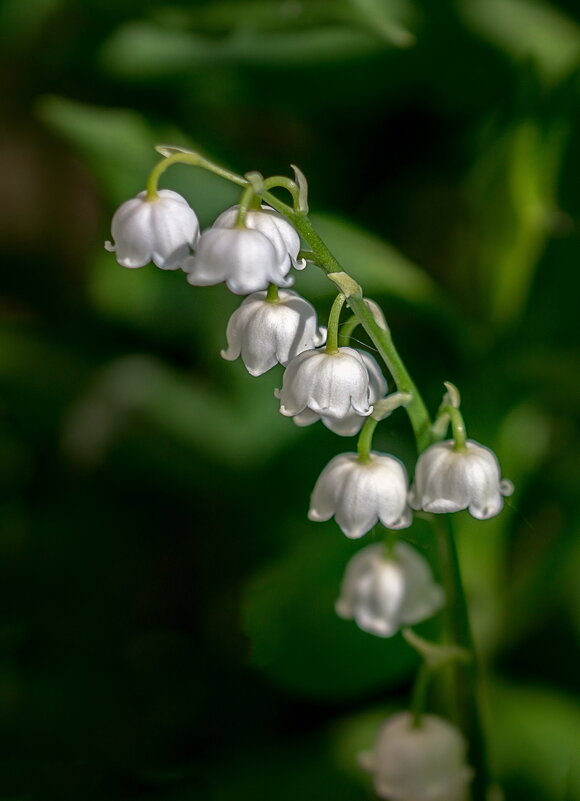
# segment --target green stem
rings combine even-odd
[[[299,188],[296,182],[286,176],[273,176],[264,180],[264,189],[268,190],[272,188],[279,187],[286,189],[291,195],[293,200],[294,210],[299,206]]]
[[[370,459],[374,432],[379,421],[372,417],[368,417],[363,426],[359,436],[357,445],[358,461],[361,462],[368,462]]]
[[[239,205],[235,225],[236,228],[245,228],[245,221],[247,213],[251,206],[253,201],[256,196],[255,192],[252,186],[247,186],[242,194]]]
[[[159,179],[164,172],[171,166],[178,163],[187,164],[191,166],[199,166],[231,182],[241,186],[246,186],[248,183],[246,179],[229,170],[225,169],[206,159],[199,154],[195,153],[175,153],[159,162],[152,170],[147,181],[146,188],[146,196],[148,200],[154,200],[157,196],[157,188]]]
[[[339,346],[347,346],[354,331],[358,326],[360,322],[356,316],[352,315],[342,326],[339,333]]]
[[[462,451],[466,449],[466,441],[467,437],[465,423],[461,412],[458,408],[448,405],[444,410],[449,416],[453,437],[455,443],[454,450],[458,451]]]
[[[442,583],[446,594],[446,604],[444,613],[445,637],[446,641],[464,648],[472,653],[473,659],[466,663],[453,662],[450,667],[453,675],[456,702],[455,719],[465,735],[469,745],[470,762],[475,772],[472,793],[474,801],[486,801],[489,778],[485,740],[477,696],[479,681],[478,667],[456,547],[451,515],[433,515],[432,522],[436,532]]]
[[[352,297],[348,301],[349,307],[358,318],[384,360],[395,382],[398,391],[410,394],[411,399],[405,409],[410,419],[414,431],[418,452],[422,451],[431,444],[430,419],[428,411],[418,390],[394,345],[390,331],[383,329],[378,325],[363,298]]]
[[[385,529],[385,538],[384,542],[386,555],[388,559],[392,559],[394,556],[394,547],[398,539],[398,533],[392,530]]]
[[[277,285],[270,283],[267,290],[266,301],[273,303],[277,303],[279,300],[279,290]]]
[[[327,328],[327,333],[326,354],[334,354],[338,353],[338,330],[341,311],[346,299],[344,294],[339,293],[333,303],[329,316]]]
[[[419,453],[432,443],[430,428],[431,424],[430,417],[424,402],[395,347],[390,332],[380,327],[362,296],[359,297],[352,296],[348,298],[348,306],[363,326],[389,369],[399,391],[408,393],[412,396],[409,404],[405,407],[413,428]],[[304,215],[292,212],[289,219],[310,247],[316,259],[316,263],[328,274],[342,272],[340,264],[327,247],[313,227],[309,219]]]
[[[418,672],[413,689],[411,703],[411,711],[413,718],[413,725],[418,729],[421,725],[421,719],[425,706],[428,684],[432,674],[430,666],[423,662]]]

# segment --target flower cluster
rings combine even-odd
[[[234,294],[245,295],[265,289],[271,284],[282,287],[292,286],[293,279],[288,275],[292,267],[303,269],[305,261],[298,261],[300,239],[294,228],[278,213],[266,206],[242,214],[239,206],[235,206],[222,213],[210,228],[199,235],[199,225],[196,214],[183,197],[170,190],[160,190],[151,197],[144,191],[122,205],[113,216],[112,229],[114,244],[106,243],[108,249],[116,252],[118,262],[125,267],[142,267],[150,261],[162,269],[183,269],[190,284],[199,286],[212,285],[224,282]]]
[[[412,524],[413,510],[434,514],[467,511],[476,519],[487,519],[501,512],[504,497],[514,491],[510,482],[502,480],[498,460],[491,450],[466,437],[458,392],[450,383],[433,426],[425,410],[420,453],[410,488],[406,468],[396,456],[371,450],[374,427],[399,406],[419,402],[416,395],[390,391],[380,366],[372,355],[349,345],[349,337],[360,322],[371,332],[388,332],[384,316],[375,302],[363,298],[358,285],[333,265],[327,272],[341,290],[333,304],[327,327],[319,325],[315,308],[289,287],[293,284],[292,269],[304,269],[300,236],[293,224],[306,210],[305,179],[297,170],[297,181],[277,183],[293,192],[294,209],[282,205],[264,189],[266,182],[256,173],[233,177],[244,189],[240,204],[226,210],[201,235],[196,214],[183,197],[170,190],[157,190],[153,172],[148,189],[122,205],[112,219],[113,244],[105,243],[123,267],[139,268],[150,261],[163,270],[182,269],[190,285],[203,286],[225,283],[230,292],[246,296],[227,324],[224,360],[241,359],[251,376],[260,376],[279,364],[285,367],[281,387],[275,391],[281,415],[292,418],[299,427],[319,422],[341,437],[359,436],[357,450],[336,455],[323,469],[313,489],[308,516],[313,522],[334,519],[347,538],[360,539],[380,525],[388,530],[385,544],[374,542],[358,552],[347,565],[335,613],[371,634],[384,639],[435,615],[445,603],[445,593],[435,580],[429,563],[417,549],[395,537]],[[465,762],[465,743],[460,733],[446,721],[431,715],[417,716],[416,711],[392,716],[381,729],[372,752],[362,757],[362,763],[373,775],[377,795],[392,801],[465,801],[472,772]],[[344,301],[356,312],[339,338],[339,320]],[[391,364],[392,377],[399,388],[413,386],[413,381],[401,381]],[[182,159],[199,166],[204,159],[189,152]],[[286,216],[261,201],[265,198],[285,212]],[[442,440],[450,424],[453,438]],[[216,167],[218,174],[234,175]]]

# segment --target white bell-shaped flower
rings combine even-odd
[[[338,418],[320,415],[308,408],[293,418],[295,424],[302,427],[311,425],[319,420],[328,428],[335,433],[342,436],[353,436],[359,433],[367,417],[352,412],[342,418]],[[386,380],[377,361],[369,354],[363,351],[358,351],[366,365],[369,377],[369,400],[372,405],[386,395],[388,389]]]
[[[222,357],[228,360],[236,360],[240,355],[250,375],[259,376],[279,363],[284,365],[291,359],[302,352],[322,345],[326,339],[326,328],[318,326],[316,312],[310,303],[291,290],[281,290],[276,301],[268,301],[266,291],[256,292],[246,298],[230,318],[227,328],[228,349],[221,352]]]
[[[297,263],[297,258],[300,247],[300,240],[296,231],[281,215],[267,207],[256,210],[247,210],[242,227],[238,227],[238,217],[239,207],[235,206],[222,213],[211,228],[202,233],[194,256],[187,259],[183,266],[191,285],[212,285],[224,282],[230,290],[236,294],[245,295],[266,289],[270,283],[280,287],[290,287],[294,280],[287,277],[292,266],[302,268],[306,262]]]
[[[184,198],[173,190],[163,189],[158,191],[156,198],[148,199],[145,191],[122,204],[113,216],[111,228],[114,243],[106,242],[104,247],[111,252],[116,252],[117,261],[123,266],[131,268],[139,268],[151,261],[159,268],[169,270],[178,269],[190,254],[196,243],[199,235],[199,224],[195,213]]]
[[[371,452],[369,459],[361,462],[356,453],[341,454],[332,459],[319,476],[313,491],[308,516],[310,520],[320,522],[328,520],[333,516],[345,535],[352,539],[359,538],[369,531],[379,521],[388,529],[400,529],[410,526],[412,514],[407,504],[408,484],[406,470],[399,460],[389,455]]]
[[[293,280],[285,278],[291,267],[289,259],[286,264],[281,264],[274,244],[263,234],[256,230],[247,228],[217,228],[213,227],[201,233],[195,255],[186,260],[183,266],[189,283],[196,286],[213,285],[224,282],[233,294],[245,295],[266,289],[269,283],[282,287],[292,286]]]
[[[413,716],[406,711],[390,717],[380,728],[372,751],[360,755],[359,760],[362,767],[373,775],[374,787],[378,796],[389,801],[467,801],[469,784],[474,775],[466,760],[466,742],[459,730],[447,721],[437,716],[428,714],[422,715],[418,726],[414,724]]]
[[[369,399],[369,372],[360,351],[347,347],[341,347],[334,353],[328,353],[323,349],[305,351],[289,362],[283,376],[283,387],[275,392],[280,401],[280,412],[286,416],[295,416],[308,409],[324,417],[341,418],[353,413],[367,417],[372,413],[372,406]]]
[[[449,513],[467,509],[474,518],[485,519],[498,515],[503,506],[503,496],[510,495],[513,491],[513,484],[500,478],[500,467],[496,456],[491,450],[471,440],[467,440],[463,448],[456,450],[454,440],[448,440],[431,445],[421,455],[417,463],[414,482],[410,492],[409,501],[413,509],[436,513]]]
[[[441,587],[435,583],[428,562],[416,549],[401,541],[394,543],[391,555],[384,544],[374,544],[362,549],[348,563],[342,585],[340,597],[335,606],[338,615],[349,620],[353,619],[362,630],[381,637],[392,637],[401,626],[417,624],[434,615],[444,603],[444,593]]]
[[[276,250],[280,265],[289,263],[297,269],[303,269],[306,264],[305,260],[297,260],[300,249],[300,238],[295,228],[280,214],[264,204],[260,209],[251,209],[247,211],[244,222],[246,227],[258,231],[266,236],[272,243]],[[218,216],[213,225],[214,228],[234,228],[238,219],[239,206],[237,205],[228,209]]]

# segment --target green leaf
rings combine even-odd
[[[258,748],[240,743],[235,753],[225,755],[211,772],[211,798],[217,801],[260,801],[267,799],[279,801],[319,801],[328,799],[334,801],[361,801],[361,787],[336,766],[328,756],[325,739],[318,734],[302,734],[298,737],[285,739],[282,746],[263,741]]]
[[[562,79],[577,66],[580,55],[580,28],[573,20],[551,5],[537,0],[468,0],[460,5],[465,21],[480,35],[509,53],[518,60],[532,58],[543,74],[550,81],[556,82]]]
[[[521,516],[519,498],[523,496],[527,484],[542,462],[550,445],[551,425],[545,415],[531,403],[524,402],[514,407],[504,418],[494,441],[484,443],[496,453],[500,462],[502,475],[513,482],[515,489],[513,496],[506,498],[504,510],[496,517],[483,521],[474,519],[466,512],[454,515],[454,523],[460,552],[462,571],[469,596],[478,600],[471,608],[472,621],[480,650],[484,653],[492,652],[511,635],[529,620],[520,620],[521,613],[528,613],[531,608],[528,604],[517,603],[515,599],[523,589],[517,586],[525,565],[508,566],[509,558],[510,531],[514,520]],[[545,600],[537,598],[538,603],[543,604]],[[509,570],[510,582],[505,581]]]
[[[101,54],[101,63],[108,72],[125,79],[140,80],[179,75],[198,70],[207,70],[209,65],[234,64],[249,64],[263,66],[284,66],[296,68],[358,58],[384,50],[386,45],[384,39],[355,26],[328,25],[323,27],[291,31],[261,31],[248,27],[239,27],[230,36],[218,38],[203,37],[198,34],[139,21],[126,24],[117,30],[105,44]]]
[[[487,299],[489,317],[500,326],[514,322],[524,309],[532,284],[534,272],[549,238],[556,210],[556,188],[567,132],[567,124],[560,119],[547,128],[536,120],[529,118],[515,124],[492,142],[472,173],[467,186],[476,220],[476,255],[479,278]]]
[[[407,29],[406,24],[412,12],[412,4],[403,0],[348,0],[355,14],[375,32],[388,43],[400,47],[409,47],[415,43],[415,36]]]
[[[159,142],[170,141],[187,148],[196,149],[196,145],[179,131],[155,130],[143,116],[133,111],[87,105],[56,96],[45,96],[38,103],[37,112],[45,124],[70,141],[79,151],[107,193],[113,205],[118,205],[143,189],[149,172],[160,159],[154,148]],[[210,223],[226,207],[236,203],[239,193],[237,188],[203,170],[189,168],[179,165],[171,170],[171,188],[184,195],[195,209],[202,224]],[[167,177],[162,177],[161,186],[168,185]]]
[[[418,662],[417,656],[399,634],[389,639],[378,638],[360,630],[352,621],[344,621],[335,614],[334,608],[347,560],[361,546],[346,539],[333,522],[312,531],[293,551],[259,573],[251,582],[246,590],[243,605],[244,626],[252,642],[252,662],[263,669],[272,680],[300,694],[330,698],[347,697],[389,686],[402,679]]]
[[[80,103],[56,96],[44,96],[38,103],[37,112],[45,124],[66,138],[76,146],[116,203],[120,203],[144,188],[146,176],[158,159],[154,151],[156,136],[143,117],[134,111],[102,108]]]
[[[266,460],[287,441],[294,439],[298,432],[290,421],[277,414],[277,404],[272,392],[280,377],[275,371],[252,381],[241,365],[232,366],[232,376],[240,380],[222,392],[198,379],[187,377],[147,355],[132,355],[115,360],[96,373],[93,379],[69,413],[64,430],[64,446],[69,455],[82,462],[94,464],[102,460],[113,443],[122,437],[128,424],[133,428],[138,425],[142,439],[161,435],[171,443],[205,453],[215,460],[235,466],[246,465]]]
[[[509,787],[513,781],[521,792],[527,787],[534,799],[539,798],[549,801],[580,801],[580,707],[577,700],[544,688],[528,688],[498,683],[490,692],[491,710],[490,745],[494,762],[497,766],[500,777]]]
[[[376,293],[384,293],[404,300],[410,304],[447,315],[452,314],[449,302],[437,285],[427,273],[386,242],[348,222],[328,215],[312,214],[313,224],[332,252],[336,254],[343,268],[361,285],[366,297]],[[301,289],[305,294],[317,296],[328,294],[327,283],[319,277],[321,272],[314,267],[309,267],[299,279]]]
[[[53,14],[59,12],[65,0],[4,0],[0,7],[0,31],[2,35],[3,47],[10,51],[16,45],[20,46],[29,44],[39,32]]]

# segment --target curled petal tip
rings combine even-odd
[[[515,489],[514,484],[508,479],[503,479],[500,483],[500,491],[503,496],[510,496],[514,493]]]
[[[351,620],[352,616],[351,611],[349,605],[345,603],[342,599],[338,599],[335,604],[335,613],[341,618],[347,620]]]
[[[230,350],[231,349],[222,349],[220,352],[220,356],[224,359],[229,361],[233,361],[237,358],[239,354],[232,354]]]
[[[372,752],[363,752],[358,755],[358,762],[361,768],[368,772],[372,772],[374,769],[374,760]]]

